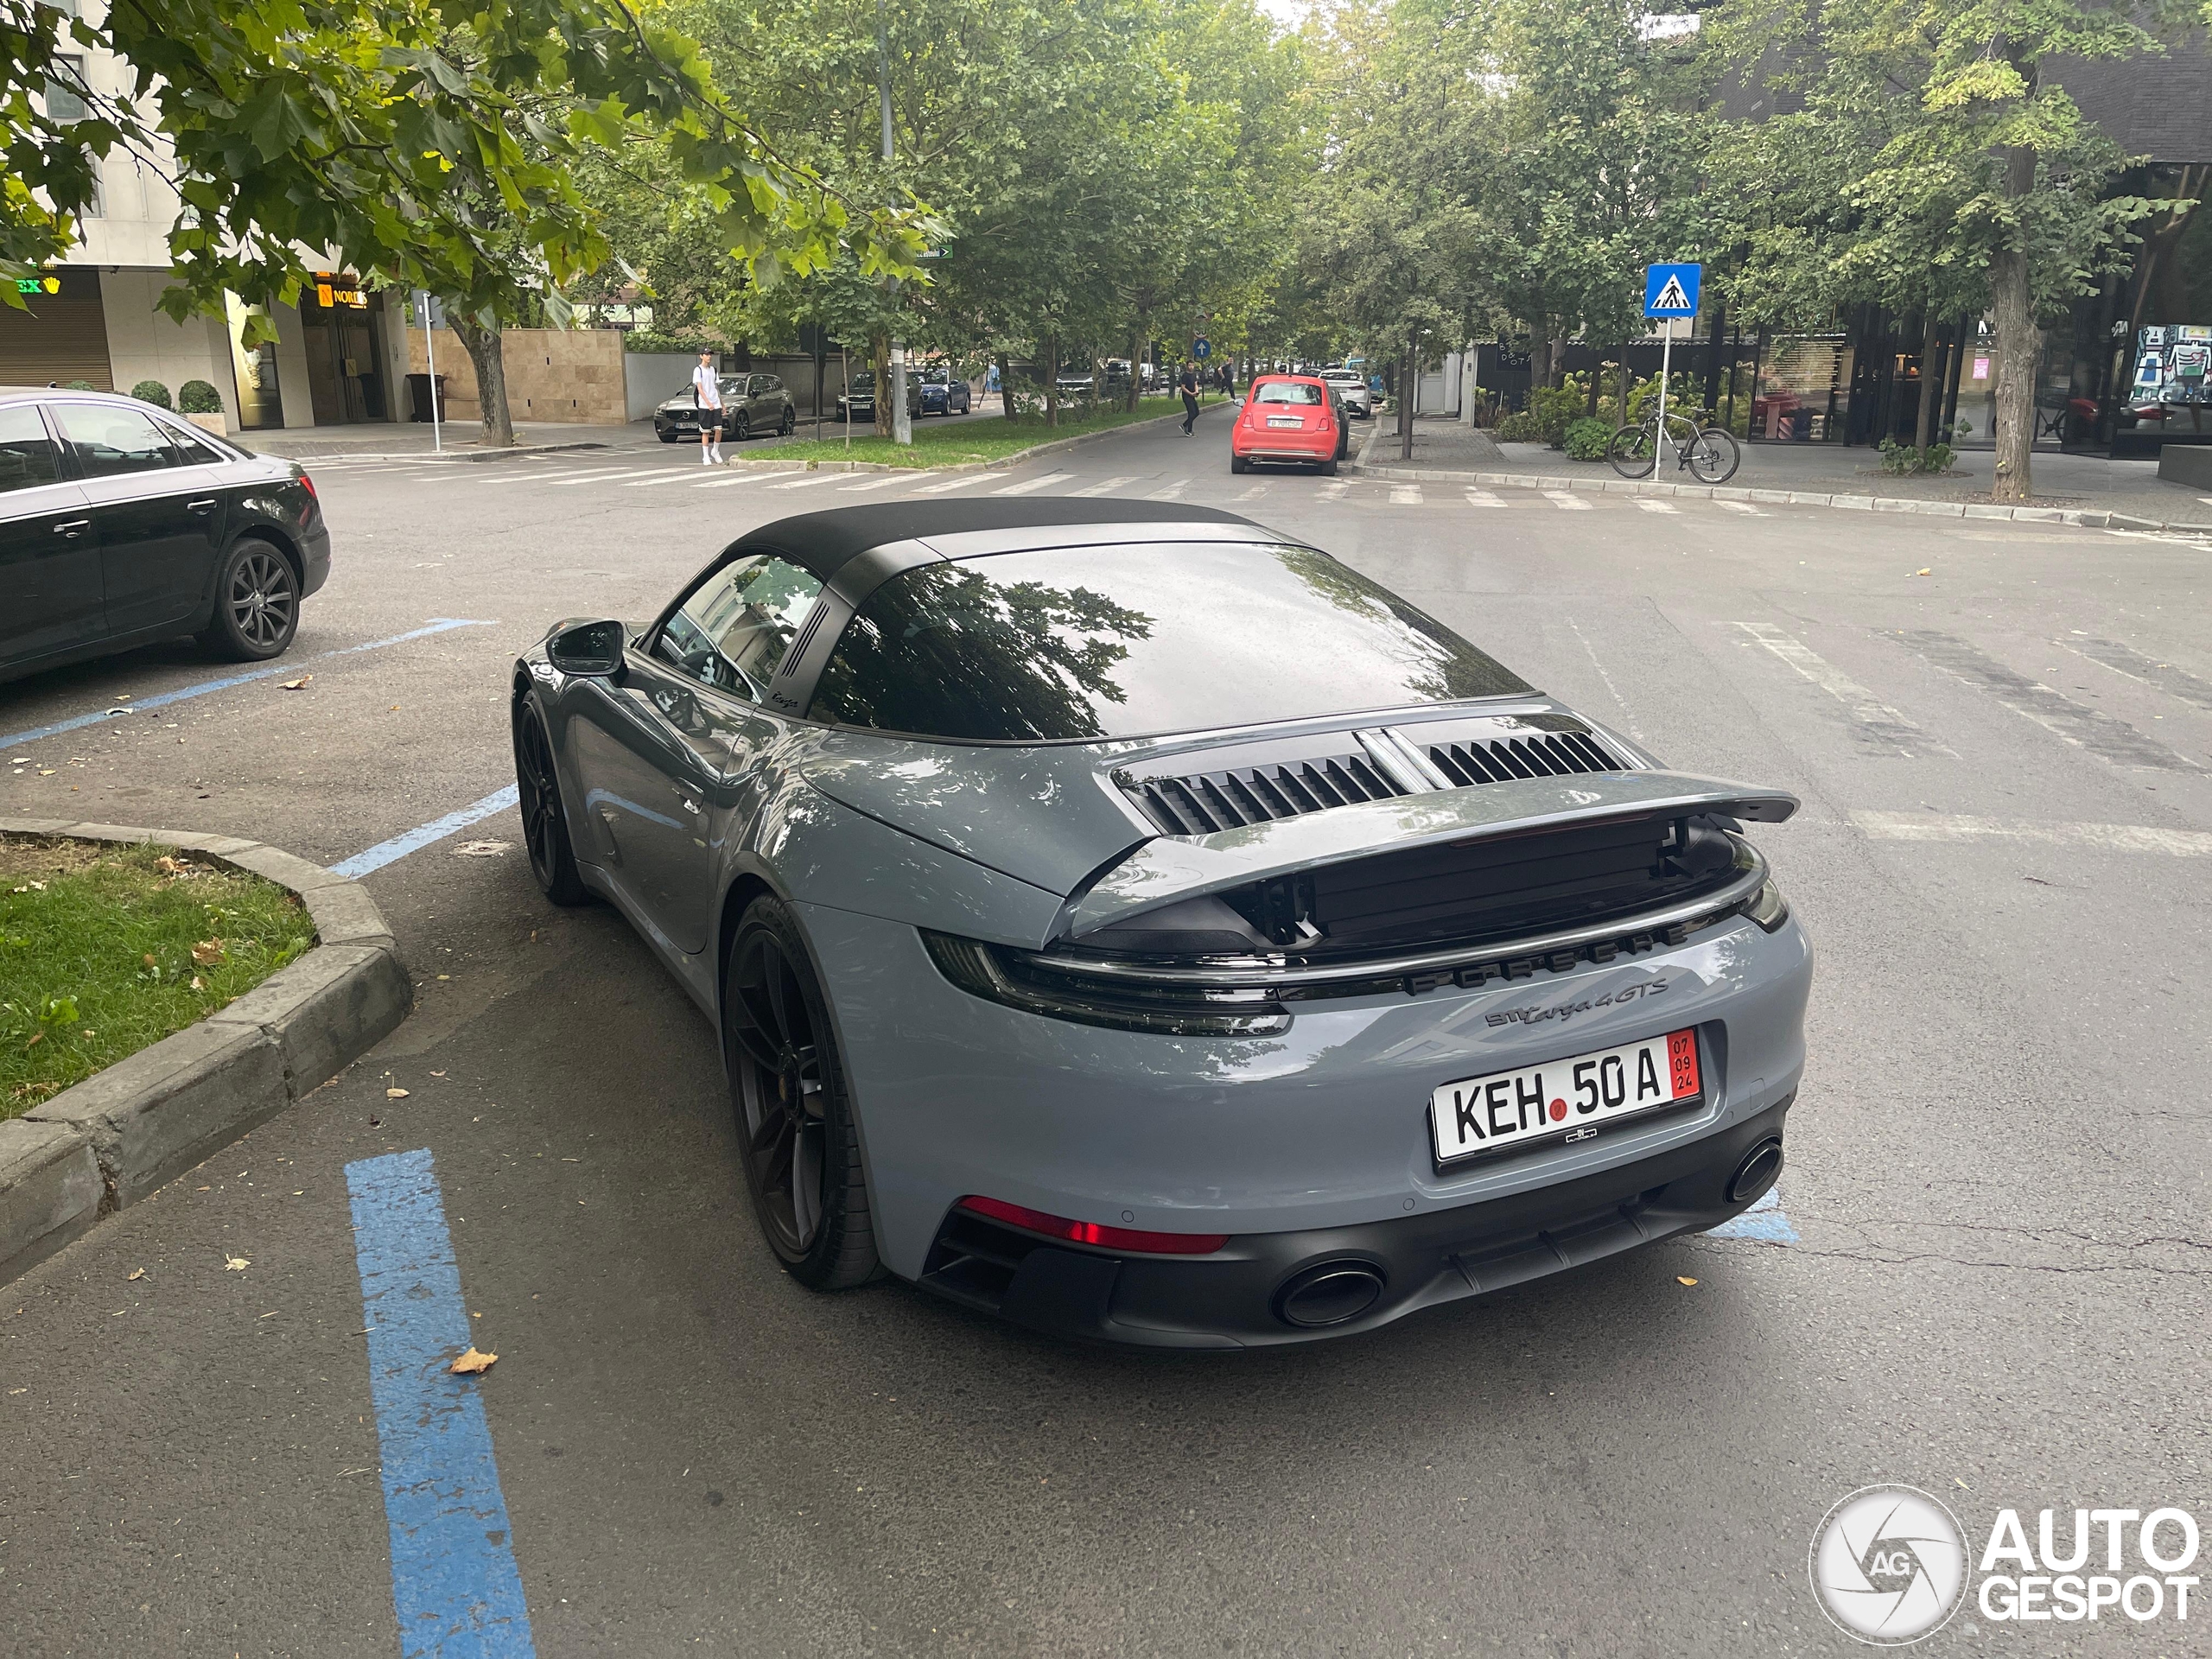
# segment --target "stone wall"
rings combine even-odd
[[[507,329],[503,334],[503,348],[511,417],[518,426],[531,422],[621,425],[627,421],[622,334],[611,330]],[[441,327],[433,340],[437,372],[445,378],[444,417],[459,423],[482,419],[473,364],[455,334]],[[408,338],[409,372],[426,372],[425,337],[421,328],[412,328]]]

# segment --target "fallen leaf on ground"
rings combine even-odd
[[[1694,1277],[1682,1276],[1677,1275],[1677,1282],[1686,1287],[1696,1287],[1700,1281]]]
[[[282,683],[281,689],[288,690],[297,690],[302,689],[311,682],[313,675],[306,675],[294,680]]]
[[[1911,574],[1916,576],[1932,576],[1932,568],[1923,567]]]
[[[205,984],[200,976],[194,975],[190,982],[190,988],[195,991],[201,991],[205,989]]]
[[[403,1099],[409,1096],[410,1091],[403,1088],[394,1087],[386,1089],[385,1093],[387,1099]]]
[[[135,1281],[143,1277],[146,1270],[141,1267],[133,1270],[126,1275],[126,1280]]]
[[[453,1361],[448,1369],[451,1374],[459,1375],[480,1374],[488,1370],[498,1358],[496,1354],[480,1351],[472,1344],[464,1353]]]
[[[250,1259],[238,1256],[226,1256],[226,1270],[236,1272],[246,1270],[251,1265]]]
[[[25,1045],[27,1050],[30,1047],[35,1046],[44,1039],[47,1033],[42,1030],[32,1036]]]
[[[193,960],[201,967],[212,967],[224,961],[226,954],[224,942],[218,938],[197,942],[192,948]]]
[[[500,840],[472,840],[461,843],[453,849],[454,855],[476,857],[501,856],[512,844]]]
[[[143,953],[141,959],[145,967],[153,968],[158,965],[156,957],[150,953]]]
[[[443,1078],[447,1076],[447,1072],[443,1071],[434,1071],[429,1073],[435,1077]]]

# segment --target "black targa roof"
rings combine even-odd
[[[1172,502],[1106,501],[1049,497],[1039,499],[894,502],[864,505],[797,515],[769,524],[744,536],[737,545],[745,550],[773,550],[828,582],[849,561],[874,549],[899,542],[964,533],[1100,524],[1230,524],[1260,528],[1240,516],[1217,509]]]

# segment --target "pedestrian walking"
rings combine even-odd
[[[697,410],[702,465],[717,464],[723,460],[721,450],[723,408],[714,353],[709,349],[701,349],[698,363],[692,372],[692,387]]]
[[[1183,435],[1192,435],[1200,408],[1198,397],[1198,378],[1194,369],[1186,362],[1182,370],[1178,382],[1185,411],[1185,416],[1181,429]]]

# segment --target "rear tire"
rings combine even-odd
[[[1709,427],[1700,430],[1689,448],[1688,463],[1692,474],[1707,485],[1721,485],[1734,475],[1740,463],[1740,449],[1732,434],[1723,429]]]
[[[577,870],[550,741],[540,715],[526,697],[516,702],[512,721],[518,801],[532,874],[548,899],[558,906],[573,907],[587,904],[592,896]]]
[[[1639,479],[1650,475],[1656,465],[1656,447],[1647,429],[1641,425],[1624,425],[1617,429],[1608,445],[1607,460],[1619,476],[1628,479]]]
[[[790,436],[795,429],[796,423],[795,407],[788,405],[784,410],[777,431],[779,436]]]
[[[811,960],[795,920],[779,899],[765,894],[748,905],[733,940],[724,977],[723,1041],[742,1162],[762,1235],[790,1274],[810,1289],[826,1292],[860,1286],[880,1274],[871,1211],[840,1052]]]
[[[195,637],[205,650],[228,661],[264,661],[283,655],[296,637],[302,595],[300,578],[281,550],[258,537],[241,537],[223,559],[215,584],[214,608],[208,625]]]
[[[1233,474],[1243,474],[1248,473],[1250,462],[1245,458],[1232,454],[1230,461],[1230,470]]]
[[[1332,454],[1329,458],[1319,464],[1318,471],[1321,476],[1333,478],[1338,474],[1338,464],[1336,456]]]

